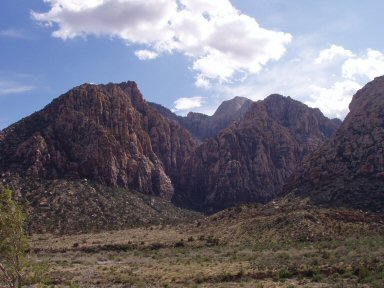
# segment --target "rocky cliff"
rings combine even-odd
[[[346,205],[358,208],[373,210],[384,210],[384,77],[382,76],[369,83],[355,94],[349,107],[350,111],[341,126],[332,138],[313,153],[307,157],[290,178],[285,188],[285,193],[292,191],[301,196],[308,196],[316,203],[339,205]]]
[[[268,201],[280,193],[285,181],[305,155],[317,148],[338,127],[337,122],[325,118],[318,109],[312,109],[301,103],[290,98],[279,95],[272,95],[264,100],[254,103],[241,121],[223,130],[214,138],[206,141],[196,149],[183,167],[180,178],[179,197],[181,198],[180,202],[188,203],[193,208],[205,211],[214,211],[243,202],[257,201],[262,202]]]
[[[42,110],[20,121],[4,130],[3,139],[0,143],[0,172],[5,175],[14,174],[45,179],[55,179],[59,178],[72,179],[86,178],[92,181],[110,186],[118,186],[133,189],[146,194],[157,195],[170,200],[174,193],[174,185],[173,181],[177,181],[177,175],[185,158],[193,151],[195,143],[188,131],[177,123],[164,117],[145,102],[135,82],[125,82],[120,84],[96,85],[85,84],[75,88],[56,99]]]

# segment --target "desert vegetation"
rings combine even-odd
[[[218,214],[188,223],[176,225],[164,225],[98,233],[64,236],[48,234],[32,235],[31,264],[40,273],[30,274],[29,284],[37,284],[41,286],[74,287],[381,287],[384,282],[384,239],[382,219],[377,215],[367,214],[352,210],[343,210],[344,214],[349,213],[349,217],[337,218],[341,210],[319,209],[313,211],[313,218],[308,219],[303,209],[291,211],[287,208],[268,216],[271,220],[266,223],[256,220],[264,213],[268,213],[274,204],[267,206],[250,205],[229,209]],[[315,233],[318,227],[316,236],[306,238],[301,235]],[[283,218],[287,229],[279,229]],[[253,222],[253,229],[246,229],[247,224]],[[303,230],[302,234],[290,233],[299,229]],[[324,226],[329,230],[328,234],[323,233]],[[302,225],[306,225],[308,230],[304,230]],[[235,239],[228,235],[237,235]],[[297,218],[299,212],[303,217]],[[267,231],[263,225],[269,226]],[[44,268],[40,270],[36,266]]]
[[[0,283],[1,287],[7,287],[11,288],[22,287],[22,284],[25,270],[26,262],[25,256],[27,248],[27,238],[24,229],[24,222],[26,217],[21,206],[12,198],[12,190],[0,187]]]

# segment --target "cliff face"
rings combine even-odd
[[[355,94],[349,107],[350,112],[335,135],[319,149],[307,157],[290,178],[284,190],[286,194],[291,191],[301,196],[309,196],[314,202],[319,203],[337,205],[343,205],[372,210],[384,210],[384,106],[384,77],[382,76],[369,83]]]
[[[157,195],[170,200],[174,192],[174,184],[172,180],[177,180],[175,176],[186,156],[190,154],[195,144],[189,133],[176,122],[168,120],[146,103],[134,82],[127,82],[122,84],[95,85],[85,84],[75,88],[58,98],[42,110],[24,119],[4,130],[4,138],[0,145],[0,170],[3,174],[12,173],[49,179],[62,178],[87,178],[93,181],[110,186],[119,186],[137,190],[143,193]]]
[[[214,211],[243,202],[257,201],[262,202],[268,201],[280,193],[285,181],[305,155],[318,147],[337,126],[330,120],[323,116],[319,110],[312,109],[297,101],[278,95],[272,95],[264,100],[254,103],[241,121],[223,130],[214,138],[208,140],[196,149],[183,167],[180,178],[179,197],[190,206],[196,209],[208,211]]]
[[[316,149],[326,140],[332,136],[341,124],[340,119],[335,119],[331,120],[323,115],[319,109],[312,109],[300,102],[288,97],[284,97],[277,94],[273,94],[266,98],[263,102],[270,117],[280,125],[288,129],[290,133],[295,139],[299,147],[301,157]]]

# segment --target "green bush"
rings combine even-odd
[[[12,197],[12,191],[9,189],[2,189],[0,186],[0,281],[1,287],[8,287],[12,288],[17,287],[22,287],[22,282],[26,264],[25,257],[27,246],[27,238],[23,227],[26,216],[21,207]]]

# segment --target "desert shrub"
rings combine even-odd
[[[25,257],[27,246],[27,239],[24,227],[26,216],[21,207],[12,197],[12,191],[9,189],[0,189],[0,281],[1,287],[8,287],[12,288],[17,287],[22,287],[22,283],[26,264]]]

